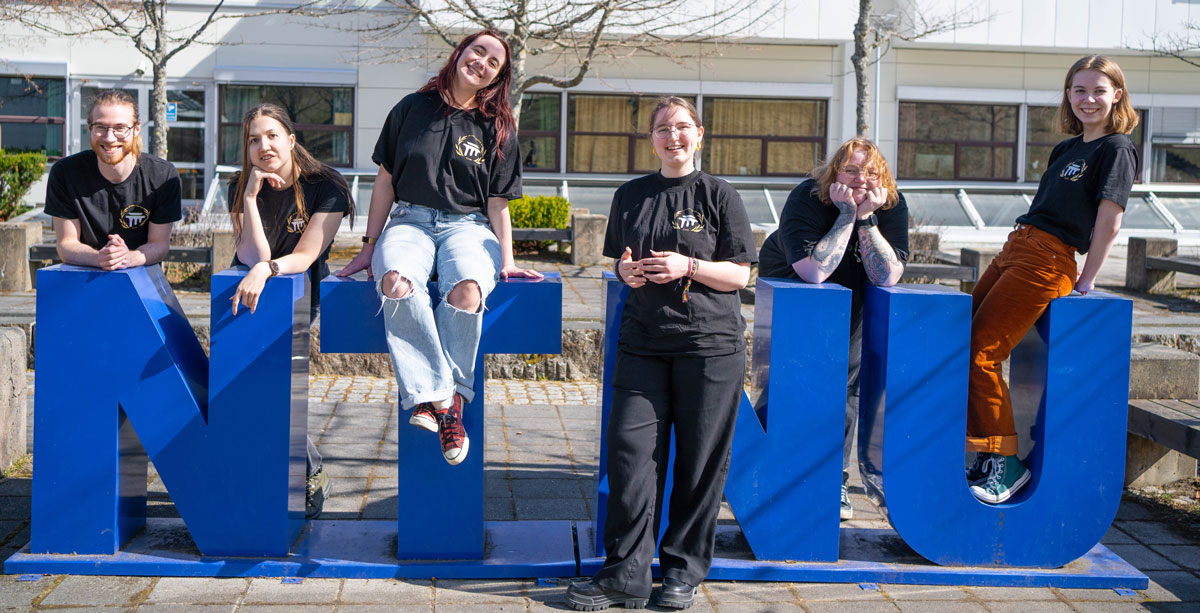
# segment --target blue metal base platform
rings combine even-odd
[[[485,557],[481,560],[396,561],[396,526],[395,521],[321,520],[306,523],[294,553],[287,557],[270,559],[200,556],[181,519],[148,519],[146,529],[116,555],[28,554],[28,546],[8,559],[3,567],[6,574],[51,574],[208,577],[436,578],[449,579],[489,579],[590,576],[602,565],[603,558],[578,558],[578,545],[589,546],[594,533],[591,522],[553,521],[507,521],[486,523]],[[1033,569],[937,566],[921,559],[892,530],[852,528],[841,529],[841,560],[833,563],[802,563],[753,560],[737,525],[721,525],[718,534],[718,556],[709,574],[709,580],[995,586],[1030,587],[1146,589],[1149,578],[1100,544],[1085,556],[1059,569]]]

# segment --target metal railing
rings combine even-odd
[[[953,196],[967,224],[939,224],[947,227],[982,230],[989,227],[972,196],[984,194],[991,196],[1009,194],[1022,199],[1027,207],[1039,185],[1035,183],[942,182],[915,181],[900,181],[899,188],[907,194],[944,194]],[[542,173],[529,172],[523,176],[523,184],[532,191],[550,191],[573,202],[571,189],[608,188],[615,189],[636,176],[625,174]],[[1200,205],[1200,184],[1135,184],[1131,194],[1142,199],[1163,225],[1162,230],[1177,234],[1200,232],[1200,228],[1186,228],[1167,204],[1163,203],[1159,196],[1194,198]],[[721,177],[742,192],[744,201],[755,197],[757,206],[765,206],[771,225],[777,225],[782,207],[773,192],[789,192],[806,177],[753,177]],[[224,214],[225,207],[216,208],[218,203],[224,204],[225,194],[223,186],[228,177],[240,169],[232,166],[218,166],[200,210],[202,215]],[[338,169],[350,182],[356,211],[365,214],[369,205],[359,202],[363,179],[372,180],[377,170],[373,169]],[[591,194],[591,208],[598,213],[607,213],[607,203],[599,204],[596,195]],[[910,212],[919,220],[921,212],[910,203]],[[765,219],[760,212],[759,219]]]

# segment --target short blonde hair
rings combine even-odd
[[[815,178],[817,183],[813,193],[823,204],[832,205],[829,195],[829,187],[837,181],[837,176],[856,151],[863,151],[866,156],[865,166],[874,166],[879,174],[879,185],[887,189],[888,193],[886,202],[881,208],[885,210],[893,208],[899,200],[898,190],[894,176],[886,160],[876,144],[865,138],[855,137],[842,144],[825,163],[812,171],[811,176]]]
[[[90,131],[95,109],[101,106],[122,105],[128,106],[132,109],[135,127],[140,124],[140,116],[137,101],[128,94],[120,90],[113,89],[102,92],[95,97],[87,109],[88,127]],[[140,134],[133,137],[131,152],[135,159],[139,159],[143,149],[142,139]]]
[[[1083,133],[1083,125],[1071,109],[1070,92],[1076,74],[1085,70],[1089,70],[1101,73],[1109,79],[1114,88],[1121,91],[1122,95],[1110,112],[1108,119],[1107,132],[1111,133],[1130,134],[1139,123],[1139,117],[1132,105],[1130,94],[1126,87],[1126,81],[1122,70],[1116,62],[1105,56],[1099,55],[1089,55],[1081,58],[1074,63],[1066,75],[1063,91],[1063,97],[1056,114],[1056,124],[1062,133],[1076,135]]]

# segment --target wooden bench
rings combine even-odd
[[[941,280],[955,280],[969,282],[975,282],[977,271],[974,267],[951,264],[907,263],[901,279],[910,281],[920,279]]]
[[[1128,431],[1156,443],[1194,458],[1200,458],[1200,400],[1169,400],[1163,399],[1149,400],[1141,399],[1129,401]]]
[[[1135,487],[1160,486],[1181,478],[1196,476],[1200,447],[1200,357],[1190,352],[1149,342],[1131,343],[1130,379],[1127,428],[1126,485]]]
[[[1200,275],[1200,260],[1177,256],[1177,240],[1168,238],[1131,237],[1128,244],[1125,288],[1137,291],[1148,292],[1174,291],[1176,273]]]
[[[573,234],[572,229],[568,228],[561,229],[553,228],[512,228],[512,239],[517,240],[544,241],[542,240],[572,242],[573,238]]]
[[[602,249],[607,221],[606,215],[590,214],[585,208],[572,211],[569,228],[558,229],[554,228],[512,228],[512,240],[558,241],[569,242],[571,246],[571,262],[582,267],[603,263]]]

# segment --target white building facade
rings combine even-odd
[[[869,72],[873,135],[905,186],[970,187],[972,206],[964,209],[950,191],[930,191],[923,203],[933,222],[953,226],[1010,225],[1022,202],[1012,196],[1036,183],[1051,147],[1064,137],[1051,129],[1067,68],[1083,54],[1111,55],[1126,72],[1129,94],[1143,121],[1133,136],[1142,153],[1141,190],[1153,189],[1180,226],[1200,231],[1200,202],[1183,196],[1200,192],[1200,67],[1134,50],[1155,36],[1186,33],[1185,23],[1200,23],[1200,3],[1170,0],[876,0],[874,11],[885,16],[918,9],[932,15],[972,10],[991,17],[978,24],[911,42],[898,41]],[[742,190],[754,222],[769,223],[790,189],[838,144],[855,134],[855,84],[850,59],[858,3],[845,0],[786,0],[762,20],[753,38],[738,45],[697,44],[684,50],[694,57],[682,61],[640,56],[596,63],[581,84],[566,91],[541,85],[526,92],[519,134],[530,193],[567,192],[575,204],[605,211],[614,184],[657,168],[644,135],[647,107],[660,94],[682,95],[696,101],[708,130],[701,164],[708,172],[732,179]],[[199,205],[209,197],[221,166],[241,164],[241,114],[262,100],[281,104],[291,112],[302,142],[321,160],[344,169],[372,173],[371,152],[387,112],[401,97],[421,86],[438,69],[447,49],[422,32],[411,30],[381,43],[354,29],[395,15],[377,11],[318,20],[279,16],[219,21],[196,43],[169,62],[168,100],[178,109],[168,129],[169,159],[181,170],[188,204]],[[137,96],[144,124],[149,116],[151,67],[127,40],[102,33],[76,39],[37,35],[14,23],[0,23],[0,145],[8,150],[41,149],[54,158],[87,148],[84,113],[95,92],[115,86]],[[181,27],[201,21],[215,3],[196,0],[170,3],[169,20]],[[1171,225],[1149,205],[1144,212],[1147,228]],[[231,2],[222,10],[243,11],[268,2]],[[570,66],[542,66],[567,75]]]

